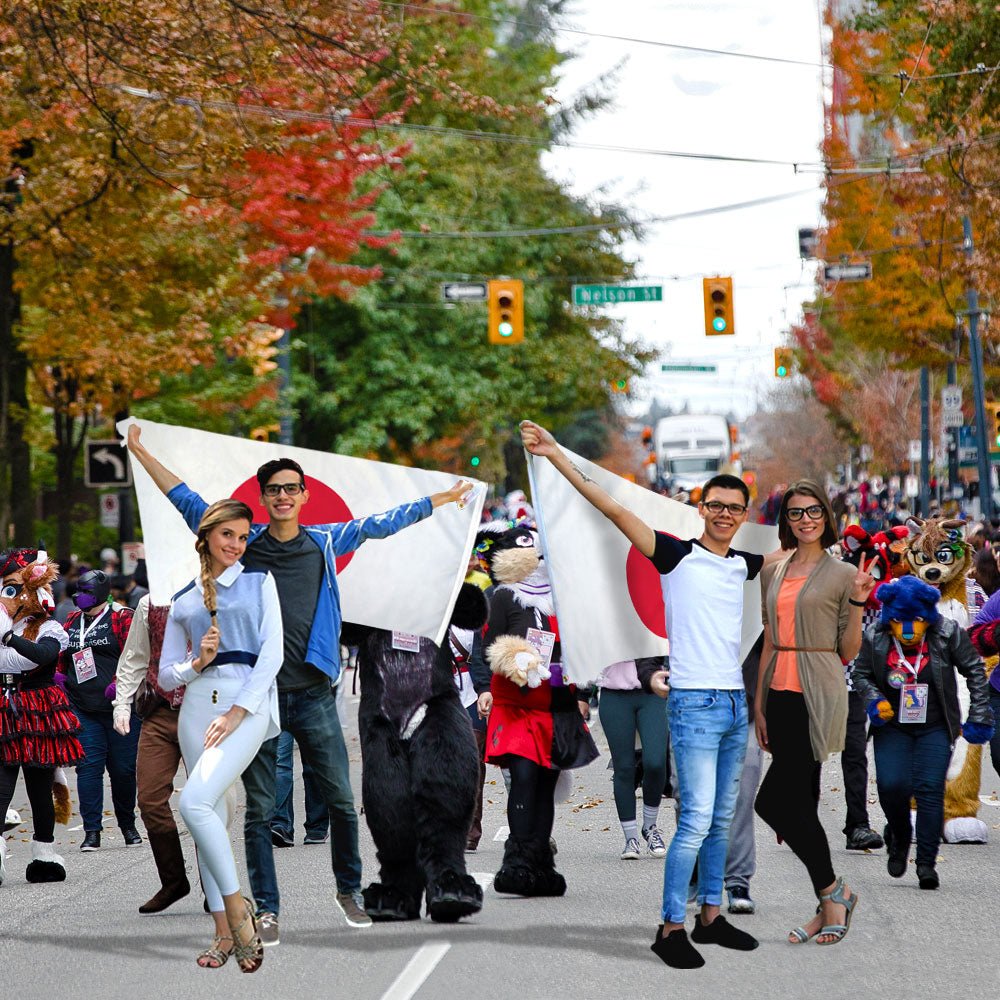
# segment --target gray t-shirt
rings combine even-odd
[[[323,552],[301,527],[299,534],[288,542],[281,542],[266,530],[247,547],[244,563],[249,569],[269,570],[275,580],[281,611],[284,636],[284,660],[277,677],[278,691],[300,690],[329,682],[325,674],[313,665],[306,663],[305,659],[320,587],[323,582],[324,565]]]

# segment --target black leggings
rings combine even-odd
[[[803,695],[795,692],[770,690],[768,694],[765,714],[768,738],[773,759],[757,795],[755,810],[805,865],[817,895],[836,881],[828,842],[818,815],[821,764],[815,760],[809,736],[809,719]]]
[[[510,755],[506,762],[511,778],[507,809],[508,821],[511,835],[521,840],[529,841],[537,839],[547,842],[551,834],[554,821],[554,792],[559,771],[545,767],[523,757]]]
[[[55,816],[52,795],[54,772],[52,768],[40,768],[16,765],[2,765],[0,769],[0,814],[5,815],[13,797],[19,770],[23,772],[24,781],[31,809],[34,833],[33,840],[44,843],[53,843]]]

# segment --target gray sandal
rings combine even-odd
[[[795,938],[795,940],[789,940],[788,943],[795,945],[807,943],[813,937],[817,936],[821,931],[819,930],[810,935],[803,927],[795,927],[789,933],[789,938]],[[821,907],[818,905],[815,913],[820,914]]]
[[[833,924],[822,927],[817,936],[829,935],[834,939],[829,941],[817,941],[817,945],[830,945],[838,943],[845,937],[849,929],[853,912],[858,902],[858,896],[856,892],[852,892],[849,898],[845,898],[843,878],[838,878],[832,891],[819,897],[821,902],[831,902],[845,907],[846,913],[844,924]]]

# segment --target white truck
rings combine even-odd
[[[686,414],[662,418],[657,422],[654,433],[654,443],[659,481],[673,493],[681,489],[690,492],[693,487],[700,487],[712,476],[724,472],[738,474],[739,470],[734,466],[731,433],[727,419],[720,415]]]

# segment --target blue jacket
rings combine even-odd
[[[335,681],[341,672],[340,651],[340,636],[342,617],[336,571],[336,557],[355,551],[365,540],[385,538],[431,515],[433,509],[429,497],[398,506],[384,513],[356,519],[348,522],[301,527],[324,554],[324,585],[320,587],[305,659]],[[181,514],[191,530],[196,532],[208,504],[204,499],[182,482],[166,495]],[[249,545],[267,529],[267,525],[253,524],[250,531]]]

